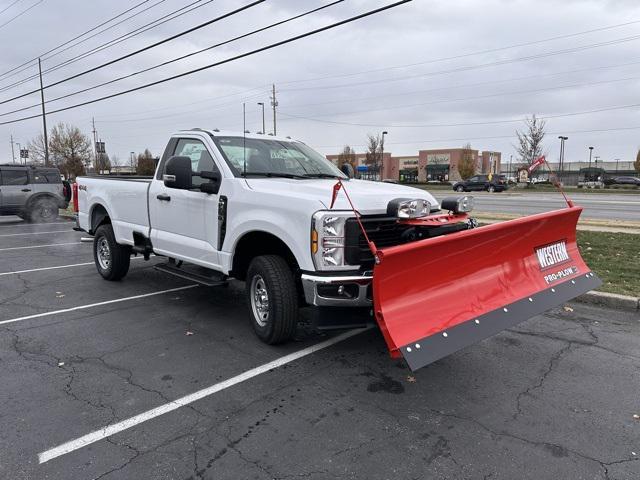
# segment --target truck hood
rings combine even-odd
[[[356,209],[365,215],[380,214],[386,213],[388,202],[396,198],[425,199],[431,204],[433,208],[438,208],[439,204],[432,195],[422,189],[389,183],[367,181],[353,179],[342,182]],[[311,179],[307,180],[278,178],[251,178],[246,180],[249,187],[255,191],[288,197],[293,199],[317,200],[321,204],[320,208],[329,208],[336,179]],[[344,192],[340,191],[335,202],[334,209],[345,210],[351,210]]]

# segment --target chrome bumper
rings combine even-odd
[[[310,305],[321,306],[360,307],[367,307],[371,306],[372,302],[369,296],[369,290],[372,280],[372,276],[368,275],[356,276],[318,276],[307,274],[302,274],[301,278],[306,302]],[[338,288],[343,286],[343,293],[327,293],[328,288],[322,288],[332,286]]]

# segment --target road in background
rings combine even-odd
[[[531,193],[509,192],[492,193],[482,192],[471,192],[475,199],[475,210],[481,212],[501,213],[525,215],[543,212],[563,208],[566,204],[560,193],[553,192],[547,193]],[[640,222],[640,195],[625,194],[585,193],[574,193],[567,195],[573,200],[575,204],[584,207],[582,218],[586,218],[606,220],[616,220]],[[439,200],[447,196],[460,195],[453,191],[447,192],[440,190],[435,190],[430,192]]]

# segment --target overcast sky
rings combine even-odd
[[[134,93],[48,116],[49,126],[61,121],[76,125],[90,136],[92,116],[109,154],[124,158],[147,147],[158,156],[172,131],[193,127],[242,130],[242,102],[246,102],[247,130],[261,130],[261,112],[257,102],[266,103],[267,131],[273,129],[269,100],[270,85],[275,82],[278,93],[278,133],[303,140],[323,153],[337,153],[345,143],[363,151],[367,133],[389,132],[385,150],[398,155],[415,155],[420,148],[459,147],[469,141],[475,149],[502,151],[505,159],[514,154],[515,130],[522,127],[521,119],[533,113],[548,118],[545,148],[551,159],[557,159],[560,133],[567,135],[566,162],[587,159],[590,144],[601,158],[631,160],[640,144],[640,2],[634,0],[553,1],[549,0],[416,0],[395,9],[265,52]],[[0,14],[0,73],[7,72],[134,6],[143,0],[20,0]],[[43,55],[44,71],[192,3],[192,12],[44,75],[46,85],[150,44],[250,2],[218,0],[150,0],[111,23],[94,30],[96,36],[49,58]],[[268,0],[244,12],[116,64],[44,91],[48,99],[71,93],[220,42],[331,2],[311,0]],[[347,0],[320,12],[152,71],[46,105],[51,110],[131,88],[242,53],[392,2]],[[11,160],[10,135],[23,145],[42,130],[41,118],[0,126],[0,163]],[[0,101],[37,88],[39,80],[35,79],[0,92]],[[0,114],[39,103],[38,94],[0,105]],[[27,70],[0,78],[0,89],[38,73],[34,63]],[[39,113],[39,107],[0,117],[1,121]],[[0,12],[16,1],[0,0]]]

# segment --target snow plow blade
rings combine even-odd
[[[379,263],[374,266],[373,281],[374,313],[393,357],[403,356],[412,370],[417,369],[563,303],[599,286],[602,282],[589,269],[581,257],[576,242],[576,227],[582,208],[571,207],[565,209],[544,213],[378,250]]]

